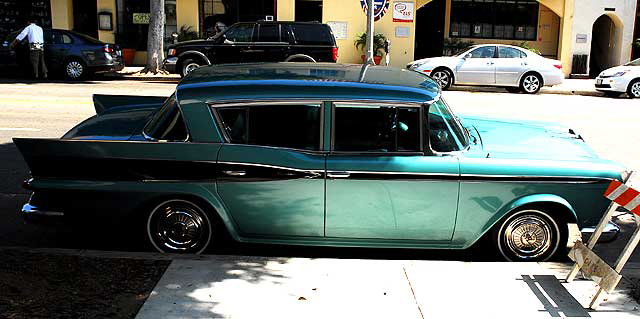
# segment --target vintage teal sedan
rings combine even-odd
[[[291,63],[225,65],[200,68],[183,79],[171,97],[94,96],[96,115],[77,125],[60,139],[14,139],[33,175],[24,185],[34,193],[21,212],[29,220],[60,217],[97,222],[139,223],[137,228],[159,252],[171,253],[201,253],[225,232],[239,242],[334,246],[466,249],[485,237],[505,259],[516,261],[545,260],[565,249],[580,228],[592,227],[598,222],[609,203],[602,195],[611,180],[625,177],[624,166],[598,157],[575,131],[555,124],[455,116],[441,96],[439,86],[428,77],[412,71],[379,66]]]

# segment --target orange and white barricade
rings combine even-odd
[[[599,287],[598,291],[592,299],[589,307],[595,310],[600,304],[604,292],[611,293],[616,287],[622,277],[620,273],[640,240],[640,227],[637,227],[631,238],[616,261],[613,268],[610,266],[596,254],[592,250],[605,229],[605,226],[609,223],[614,212],[621,206],[633,213],[640,216],[640,191],[633,189],[630,185],[631,176],[636,174],[632,173],[622,182],[617,180],[612,181],[603,195],[612,201],[595,230],[586,246],[580,241],[577,241],[574,247],[569,253],[569,257],[576,263],[565,280],[570,283],[581,269],[583,274],[597,283]]]

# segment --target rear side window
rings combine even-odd
[[[323,45],[332,46],[334,45],[333,36],[330,31],[328,26],[320,24],[292,24],[291,27],[296,44],[307,45]]]
[[[280,42],[280,25],[278,24],[261,24],[259,28],[258,42]]]
[[[420,152],[420,108],[367,105],[356,105],[340,104],[335,107],[334,121],[335,125],[334,132],[334,151],[369,152]]]
[[[227,30],[224,34],[227,41],[236,42],[251,42],[253,34],[254,24],[240,24]]]
[[[164,104],[153,116],[151,120],[144,129],[144,133],[149,137],[155,140],[164,141],[186,141],[188,138],[188,133],[180,110],[175,99],[175,95],[173,95],[167,99]]]
[[[321,108],[319,104],[297,104],[295,105],[263,105],[240,107],[216,108],[218,115],[225,132],[231,143],[291,148],[305,150],[320,150],[320,122]]]
[[[499,47],[498,56],[500,58],[526,58],[526,54],[523,52],[517,49],[509,47],[501,47],[503,46]]]

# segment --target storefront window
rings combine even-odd
[[[132,48],[141,51],[146,51],[147,47],[148,31],[148,19],[146,22],[144,17],[150,15],[150,5],[149,0],[117,0],[117,14],[118,32],[116,38],[116,42],[120,45],[126,48]],[[177,31],[177,23],[176,0],[165,0],[165,30],[164,43],[165,47],[172,42],[171,34]]]
[[[0,2],[0,40],[4,40],[5,36],[14,31],[21,31],[26,25],[26,19],[29,18],[36,20],[37,24],[44,28],[51,28],[50,0],[5,0]]]
[[[535,0],[452,0],[451,14],[450,37],[505,39],[530,40],[536,40],[536,35],[538,21],[539,3]]]
[[[224,28],[238,22],[252,22],[266,20],[268,16],[272,18],[275,16],[275,0],[199,0],[200,28],[203,37],[205,38],[213,36]]]

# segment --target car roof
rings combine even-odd
[[[262,99],[293,99],[352,100],[369,100],[426,103],[436,100],[440,94],[440,90],[436,82],[430,78],[414,71],[390,67],[355,64],[281,62],[279,63],[254,63],[215,65],[198,68],[183,79],[177,87],[177,94],[179,101],[186,98],[204,100],[208,102],[233,100]]]

